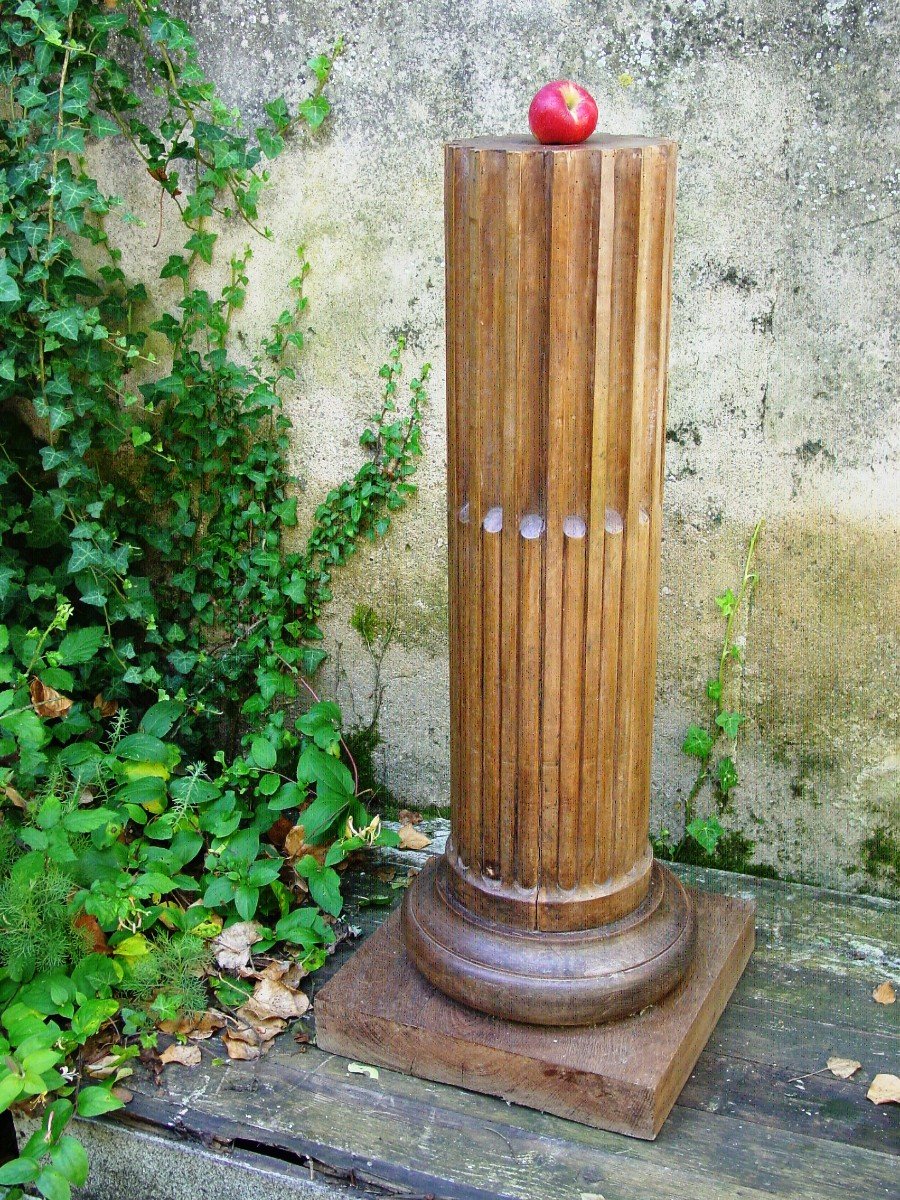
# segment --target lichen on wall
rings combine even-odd
[[[193,24],[204,66],[251,123],[265,99],[280,92],[295,105],[303,92],[302,61],[344,33],[348,48],[334,75],[335,118],[315,145],[296,145],[276,164],[266,209],[274,240],[256,248],[245,326],[261,329],[278,309],[278,288],[292,275],[292,247],[303,241],[312,264],[310,350],[287,404],[295,425],[295,465],[307,508],[356,461],[355,431],[375,402],[378,369],[394,329],[408,331],[410,367],[426,358],[435,364],[419,503],[400,518],[386,547],[366,550],[342,581],[330,634],[341,646],[337,689],[364,710],[372,663],[348,619],[360,600],[394,614],[397,632],[385,660],[380,760],[393,793],[412,804],[442,803],[448,772],[443,397],[444,378],[441,142],[450,137],[523,129],[530,96],[548,78],[572,75],[596,95],[604,129],[674,136],[680,149],[654,782],[654,823],[676,828],[692,770],[678,749],[685,726],[700,714],[720,630],[714,595],[736,580],[754,521],[767,519],[759,550],[760,584],[748,619],[736,820],[756,844],[756,859],[806,880],[892,889],[897,872],[879,868],[898,835],[897,538],[898,533],[895,276],[898,175],[895,161],[898,10],[875,0],[669,0],[613,4],[603,0],[421,0],[407,4],[294,0],[184,1],[173,6]],[[154,250],[156,194],[112,149],[103,168],[149,227],[124,231],[127,265],[170,253],[165,236]]]

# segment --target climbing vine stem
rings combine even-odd
[[[713,854],[725,831],[719,819],[730,809],[732,791],[740,781],[734,758],[739,730],[745,718],[732,704],[735,690],[731,685],[730,668],[740,670],[743,664],[743,653],[735,631],[738,614],[749,606],[758,577],[754,569],[755,553],[764,522],[760,519],[756,522],[747,546],[741,579],[736,592],[730,587],[716,598],[716,604],[725,621],[725,626],[716,676],[707,681],[706,695],[713,705],[711,726],[692,724],[686,731],[681,750],[698,762],[697,774],[685,801],[685,832],[708,854]],[[707,784],[713,789],[714,812],[704,819],[697,816],[696,802]],[[718,753],[724,742],[725,753]]]

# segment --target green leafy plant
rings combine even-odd
[[[295,746],[288,756],[285,739],[255,734],[244,753],[228,762],[220,751],[214,772],[201,762],[187,764],[170,735],[184,711],[183,701],[163,700],[149,708],[131,733],[122,712],[109,716],[102,736],[59,741],[54,737],[72,712],[40,714],[49,703],[45,688],[35,700],[9,640],[0,671],[11,682],[0,690],[0,729],[9,765],[0,767],[0,839],[7,852],[0,861],[0,1053],[0,1112],[17,1102],[32,1107],[51,1101],[53,1137],[27,1143],[15,1165],[1,1168],[0,1183],[11,1188],[33,1183],[46,1195],[66,1194],[56,1175],[76,1185],[80,1172],[65,1173],[78,1156],[54,1139],[75,1112],[87,1115],[122,1106],[114,1088],[129,1073],[130,1037],[153,1048],[158,1025],[207,1008],[211,985],[221,1005],[237,1005],[247,997],[240,980],[230,981],[214,968],[210,940],[236,921],[255,921],[258,952],[277,944],[307,972],[320,966],[336,936],[330,922],[343,908],[338,867],[359,850],[398,843],[397,835],[369,816],[358,792],[354,763],[345,750],[340,708],[318,698],[293,722]],[[23,640],[19,650],[38,677],[68,639],[65,605],[46,631]],[[98,1036],[107,1046],[107,1083],[85,1087],[79,1055]],[[284,817],[308,850],[296,858],[267,836]],[[16,771],[23,754],[31,756],[27,779]],[[46,780],[29,792],[32,777]]]
[[[338,707],[318,698],[308,681],[324,658],[321,623],[336,570],[364,539],[382,537],[415,489],[427,364],[400,398],[403,339],[397,339],[380,374],[380,399],[360,435],[363,464],[314,508],[305,542],[297,542],[299,490],[287,466],[290,428],[281,400],[306,338],[308,261],[301,246],[283,307],[256,346],[237,342],[232,326],[249,288],[250,247],[232,258],[224,287],[213,293],[203,283],[224,224],[243,221],[250,237],[271,237],[259,214],[269,166],[291,137],[311,138],[329,116],[327,88],[342,43],[309,61],[309,92],[292,114],[281,97],[264,105],[266,121],[248,133],[200,69],[189,29],[157,3],[21,0],[0,13],[0,866],[0,1113],[14,1103],[42,1116],[41,1127],[0,1171],[0,1192],[15,1200],[26,1187],[57,1200],[85,1182],[88,1160],[66,1128],[73,1115],[95,1116],[122,1106],[117,1089],[139,1044],[152,1051],[159,1026],[207,1005],[211,987],[222,1006],[241,1005],[249,988],[215,961],[210,942],[224,929],[252,921],[255,953],[278,948],[304,972],[320,966],[336,938],[334,921],[342,908],[339,871],[352,854],[397,840],[366,812]],[[162,265],[159,288],[178,289],[178,299],[162,311],[143,280],[126,277],[115,224],[135,220],[90,172],[94,144],[109,136],[123,140],[159,191],[159,221],[183,230],[182,247]],[[294,856],[275,832],[287,824],[303,847]],[[102,1073],[89,1069],[99,1046],[104,1052]]]
[[[342,43],[310,61],[312,90],[293,117],[282,98],[265,105],[267,122],[248,135],[202,74],[188,28],[157,5],[137,2],[111,8],[70,0],[19,4],[0,26],[0,75],[12,107],[2,127],[4,166],[0,228],[0,404],[10,416],[0,437],[0,615],[15,611],[22,626],[46,627],[62,595],[73,605],[72,623],[85,628],[73,665],[77,681],[119,702],[148,687],[188,699],[180,739],[199,747],[212,737],[233,754],[241,730],[269,722],[273,703],[296,697],[296,673],[312,674],[322,658],[319,618],[329,600],[332,571],[351,556],[360,538],[384,535],[392,514],[413,492],[427,366],[412,384],[407,415],[398,412],[401,338],[382,371],[382,402],[360,439],[368,457],[356,475],[331,491],[316,511],[304,549],[285,551],[282,534],[297,527],[297,491],[288,468],[289,427],[280,392],[304,343],[306,257],[286,287],[292,298],[257,346],[232,358],[232,321],[247,295],[250,248],[231,261],[229,279],[218,296],[201,286],[197,275],[211,262],[222,221],[240,220],[262,237],[258,206],[272,160],[296,131],[317,129],[330,111],[324,90]],[[110,223],[129,216],[90,174],[89,141],[112,136],[124,137],[159,190],[162,218],[186,227],[183,248],[163,265],[160,276],[181,286],[178,304],[147,324],[147,286],[126,277]],[[146,72],[158,119],[145,118],[146,95],[113,54],[114,45],[131,42]],[[154,335],[167,347],[161,358],[151,348]]]
[[[756,523],[748,544],[741,581],[736,592],[729,588],[716,598],[716,604],[725,621],[725,627],[716,675],[707,681],[706,696],[713,706],[708,724],[692,724],[685,733],[681,750],[698,764],[696,777],[685,802],[685,839],[673,848],[670,834],[656,838],[656,851],[668,857],[691,859],[699,849],[701,860],[720,865],[736,856],[748,858],[753,846],[740,831],[727,831],[720,820],[731,810],[733,790],[740,782],[735,759],[737,738],[745,716],[729,707],[729,701],[734,692],[730,673],[743,665],[742,650],[736,639],[736,621],[741,608],[748,605],[758,578],[753,568],[755,552],[763,524],[762,519]],[[711,791],[714,811],[705,816],[698,815],[696,808],[698,799],[706,787]]]

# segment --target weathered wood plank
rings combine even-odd
[[[866,1101],[866,1084],[877,1071],[895,1070],[900,1054],[897,1006],[881,1007],[871,1000],[871,987],[896,969],[900,906],[877,898],[848,896],[798,885],[679,867],[679,875],[710,890],[756,899],[758,949],[656,1143],[646,1143],[599,1131],[477,1094],[383,1070],[377,1080],[347,1074],[347,1061],[310,1047],[303,1054],[288,1035],[258,1064],[210,1065],[220,1047],[205,1043],[203,1065],[193,1071],[168,1066],[159,1091],[138,1071],[130,1113],[152,1125],[313,1158],[338,1172],[452,1200],[510,1197],[519,1200],[579,1200],[581,1193],[597,1193],[609,1200],[724,1200],[757,1200],[775,1195],[785,1200],[878,1200],[895,1196],[900,1135],[900,1110]],[[352,922],[367,933],[382,923],[391,907],[357,907],[374,888],[397,903],[403,891],[358,873],[347,878]],[[864,1068],[849,1082],[818,1073],[831,1053],[857,1058]],[[310,982],[312,995],[353,948],[350,943]],[[416,856],[394,854],[399,882]],[[426,827],[439,835],[430,850],[440,851],[445,821]]]
[[[467,1092],[382,1071],[378,1080],[346,1074],[346,1060],[309,1050],[305,1056],[276,1054],[258,1063],[210,1067],[211,1055],[204,1050],[204,1063],[192,1072],[169,1067],[160,1092],[139,1092],[131,1106],[133,1115],[165,1128],[290,1151],[344,1169],[360,1169],[370,1179],[448,1198],[495,1196],[531,1200],[576,1199],[584,1192],[599,1192],[608,1200],[668,1200],[689,1195],[695,1200],[754,1200],[774,1194],[784,1200],[880,1200],[892,1197],[896,1159],[882,1153],[677,1106],[657,1143],[646,1143],[595,1130]]]

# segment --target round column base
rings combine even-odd
[[[631,1015],[662,998],[680,981],[690,961],[697,933],[693,907],[683,885],[669,870],[654,862],[647,897],[632,913],[616,922],[597,928],[562,933],[510,928],[471,914],[455,901],[447,885],[447,864],[443,858],[428,864],[410,886],[404,900],[401,919],[404,942],[411,960],[430,983],[459,1003],[503,1019],[541,1025],[591,1025]]]

